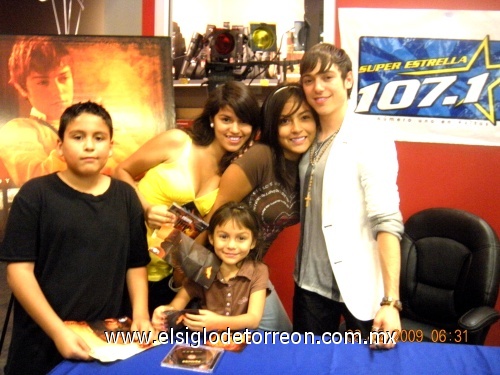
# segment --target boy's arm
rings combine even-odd
[[[82,360],[89,360],[91,359],[88,353],[90,349],[83,339],[67,327],[49,304],[34,275],[34,262],[20,262],[7,264],[7,281],[15,297],[29,315],[43,330],[54,342],[58,350],[63,357],[67,359]]]
[[[200,310],[199,315],[193,314],[187,314],[184,323],[189,329],[196,331],[200,331],[205,327],[207,331],[216,330],[224,330],[229,329],[233,330],[254,329],[258,329],[263,314],[267,290],[264,289],[254,292],[250,296],[247,313],[235,316],[228,316],[220,315],[208,310]]]
[[[150,320],[149,321],[148,302],[148,283],[146,267],[137,267],[135,268],[128,268],[126,276],[127,288],[128,288],[132,310],[132,318],[133,322],[132,326],[132,330],[145,331],[153,331]]]

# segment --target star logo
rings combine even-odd
[[[497,121],[496,110],[496,105],[499,101],[495,99],[495,91],[500,84],[500,63],[496,63],[492,62],[491,56],[489,36],[486,36],[482,41],[464,66],[450,68],[419,70],[419,71],[400,73],[402,75],[418,76],[460,73],[465,74],[473,72],[473,76],[469,78],[467,82],[470,86],[466,96],[455,104],[456,107],[466,104],[473,104],[477,109],[481,113],[495,126]]]

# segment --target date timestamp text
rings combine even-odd
[[[394,340],[397,342],[420,342],[429,340],[436,343],[464,343],[464,344],[468,342],[468,330],[463,330],[458,329],[450,331],[443,329],[433,329],[429,338],[425,338],[424,332],[418,329],[414,330],[410,329],[403,329],[400,331],[395,332]]]

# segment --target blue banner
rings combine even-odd
[[[356,113],[381,116],[404,116],[414,118],[437,118],[469,121],[474,120],[486,121],[492,125],[496,126],[500,118],[500,42],[491,40],[486,36],[481,40],[467,40],[385,37],[360,37],[359,42],[359,62]]]

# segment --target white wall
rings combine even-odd
[[[323,41],[329,43],[335,43],[335,31],[337,16],[335,9],[336,9],[336,0],[324,0],[324,6],[323,29]]]
[[[103,35],[129,35],[138,36],[142,35],[142,0],[129,0],[125,1],[105,0],[104,19],[104,26]]]

